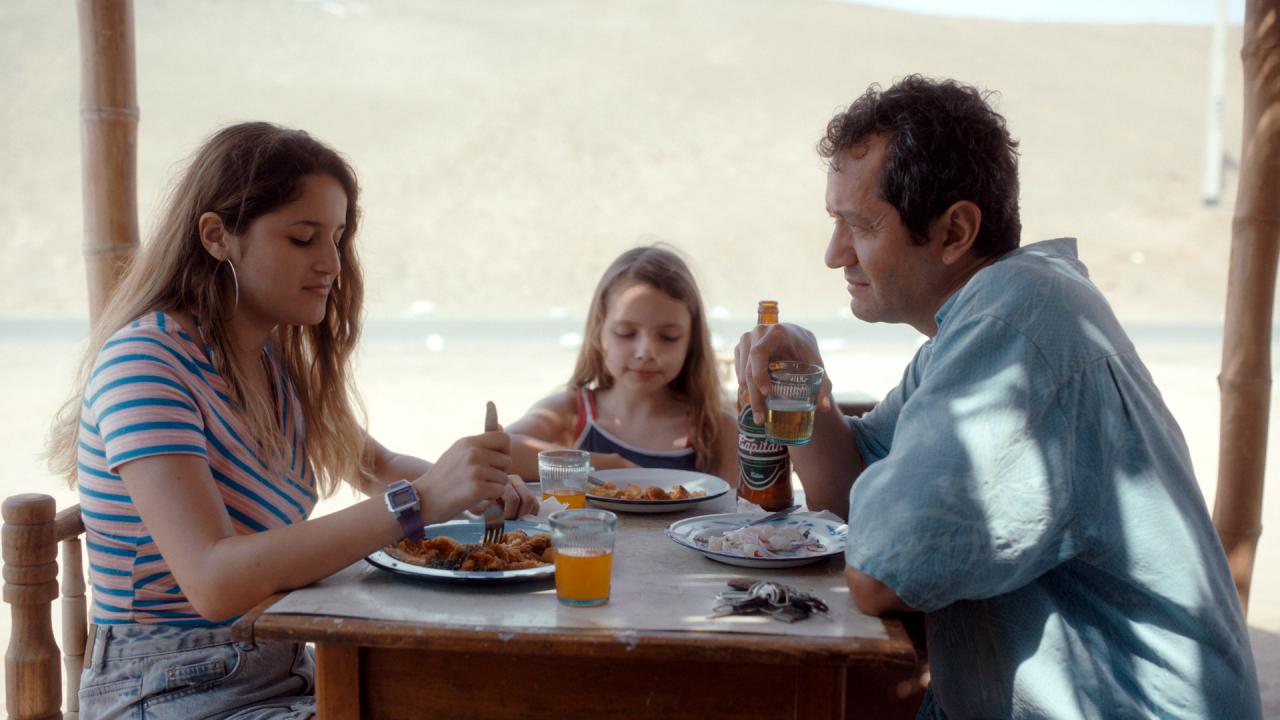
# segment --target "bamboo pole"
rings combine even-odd
[[[1213,519],[1225,550],[1243,609],[1247,612],[1252,573],[1261,528],[1261,514],[1271,386],[1270,344],[1278,253],[1280,246],[1280,0],[1247,0],[1242,55],[1244,86],[1243,141],[1241,169],[1232,232],[1220,389],[1221,411],[1218,484]]]
[[[91,322],[97,319],[138,245],[136,186],[136,162],[138,111],[136,100],[132,0],[78,0],[81,55],[82,191],[84,206],[85,256]]]

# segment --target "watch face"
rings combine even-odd
[[[388,506],[392,512],[398,512],[402,510],[410,509],[417,506],[418,500],[417,494],[413,487],[408,482],[402,485],[390,487],[387,492],[386,497]]]

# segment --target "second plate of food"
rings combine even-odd
[[[619,512],[659,513],[683,510],[712,500],[729,492],[730,486],[722,479],[712,475],[691,471],[645,468],[624,469],[596,471],[591,474],[606,484],[604,486],[588,485],[587,500],[592,505]]]
[[[843,553],[847,538],[847,525],[808,514],[798,514],[756,525],[748,524],[764,516],[758,514],[729,513],[688,518],[674,522],[667,529],[667,536],[678,544],[700,553],[713,560],[732,565],[757,568],[786,568],[809,564]]]

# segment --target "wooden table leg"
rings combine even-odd
[[[355,646],[320,642],[316,644],[317,676],[317,711],[319,720],[360,720],[359,648]]]
[[[796,693],[796,719],[820,718],[834,720],[844,720],[846,700],[846,670],[844,666],[836,665],[802,665],[797,668]]]

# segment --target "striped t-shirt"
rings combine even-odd
[[[195,455],[206,459],[236,533],[246,535],[306,520],[316,501],[315,479],[305,453],[305,429],[295,389],[273,354],[267,351],[279,426],[290,443],[288,470],[277,475],[269,471],[224,379],[211,364],[209,346],[187,334],[171,315],[157,312],[142,317],[114,334],[100,350],[86,389],[79,436],[78,485],[93,587],[93,622],[100,624],[151,623],[192,626],[217,625],[199,616],[180,589],[136,509],[117,470],[131,460],[169,454]]]

